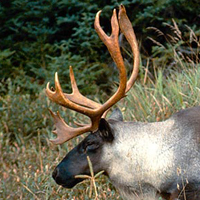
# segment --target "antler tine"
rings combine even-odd
[[[46,89],[46,93],[49,98],[49,99],[58,104],[73,110],[88,116],[89,117],[93,117],[95,114],[94,110],[90,108],[82,106],[77,103],[75,103],[66,97],[67,95],[63,93],[62,89],[59,82],[58,75],[59,74],[55,73],[55,91],[52,91],[49,87],[50,83],[48,83]],[[73,97],[72,95],[72,99],[74,99]]]
[[[98,103],[87,98],[80,93],[76,83],[75,77],[74,75],[72,66],[70,66],[70,77],[72,89],[72,93],[70,94],[65,93],[63,94],[67,97],[66,98],[75,103],[86,107],[96,109],[94,108],[98,108],[102,105]]]
[[[50,110],[49,110],[54,120],[54,122],[56,129],[52,132],[57,135],[57,138],[55,139],[51,139],[50,141],[55,144],[61,144],[77,136],[90,130],[91,128],[91,124],[87,125],[86,125],[83,127],[77,128],[73,128],[67,125],[63,119],[60,115],[58,111],[57,114],[54,113]]]
[[[100,112],[104,112],[102,114],[108,109],[122,98],[123,98],[125,94],[126,84],[126,71],[123,60],[120,50],[118,39],[119,31],[119,26],[116,13],[116,11],[114,8],[112,18],[111,17],[111,22],[112,32],[110,36],[107,36],[103,30],[100,25],[99,19],[101,11],[100,11],[96,14],[95,23],[94,22],[95,29],[100,38],[104,43],[107,47],[110,54],[116,64],[117,67],[119,71],[119,77],[120,81],[118,89],[114,95],[108,100],[104,103],[100,109]]]
[[[70,76],[72,84],[73,92],[70,97],[70,94],[64,94],[60,85],[57,73],[55,73],[55,91],[53,91],[49,88],[50,84],[51,83],[47,83],[46,92],[48,98],[56,103],[68,108],[74,110],[87,116],[91,119],[91,123],[81,126],[83,127],[75,128],[71,127],[65,123],[63,119],[58,112],[55,115],[51,110],[50,112],[54,120],[54,122],[56,129],[53,133],[57,134],[57,138],[50,141],[55,144],[61,144],[77,136],[89,131],[93,131],[97,129],[98,127],[98,123],[100,119],[99,115],[96,114],[95,109],[88,108],[90,107],[94,107],[92,108],[98,107],[101,105],[97,103],[95,105],[91,99],[91,101],[85,97],[84,97],[80,94],[76,85],[76,83],[73,72],[71,67]],[[86,105],[88,105],[88,107],[84,107],[79,105],[78,103]],[[80,102],[81,100],[86,102],[82,103]],[[78,99],[73,99],[75,98],[80,98]]]
[[[126,11],[124,6],[122,5],[120,5],[119,14],[119,23],[121,32],[124,34],[127,40],[131,47],[133,54],[134,59],[133,70],[131,75],[127,83],[126,89],[126,93],[128,92],[135,82],[137,78],[139,70],[140,60],[140,55],[138,46],[136,37],[134,31],[132,27],[132,25],[126,14]]]

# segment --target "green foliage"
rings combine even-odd
[[[150,32],[145,29],[149,26],[158,27],[162,32],[168,31],[168,27],[163,27],[161,23],[166,22],[171,23],[172,16],[179,25],[188,24],[192,27],[198,25],[199,17],[199,7],[197,1],[177,0],[160,1],[150,0],[146,1],[134,0],[127,0],[119,1],[113,0],[109,2],[105,1],[56,0],[40,0],[42,1],[33,0],[29,1],[15,0],[10,1],[0,1],[1,30],[0,35],[0,46],[1,50],[0,57],[0,72],[1,82],[6,85],[5,80],[10,77],[13,83],[20,86],[21,92],[34,94],[40,91],[44,83],[48,81],[57,68],[62,69],[62,73],[67,74],[69,65],[73,65],[77,79],[85,93],[89,94],[91,91],[98,92],[98,88],[92,83],[97,83],[100,87],[109,82],[109,78],[112,74],[112,69],[108,66],[111,60],[106,49],[95,32],[93,26],[95,15],[98,10],[103,9],[101,16],[101,24],[104,28],[106,32],[110,32],[110,17],[112,13],[112,9],[122,3],[126,6],[128,15],[133,23],[139,40],[143,40],[142,52],[146,54],[150,53],[152,45],[146,38],[146,33],[150,37],[154,37],[155,34]],[[83,73],[92,72],[93,78],[87,80],[87,84],[83,84]],[[60,57],[64,57],[66,69],[64,67],[54,66],[55,62],[59,63]],[[101,71],[103,65],[106,69],[107,75]],[[60,75],[62,79],[68,80],[68,77]],[[65,44],[67,47],[65,51],[61,50]],[[94,70],[88,71],[90,67]],[[69,90],[69,86],[65,87]],[[93,86],[92,90],[89,86]]]
[[[142,79],[140,83],[136,83],[130,93],[127,97],[128,101],[125,105],[120,106],[128,109],[125,110],[126,116],[126,120],[147,121],[152,122],[156,121],[160,121],[165,119],[169,117],[174,113],[179,110],[184,109],[189,107],[198,106],[200,101],[200,68],[191,68],[187,64],[181,72],[177,72],[173,70],[170,71],[170,78],[164,77],[163,71],[159,71],[156,74],[156,82],[152,81],[148,76],[144,83]]]
[[[155,40],[154,39],[149,37],[149,39],[157,46],[154,46],[152,50],[153,54],[152,55],[153,59],[152,59],[154,66],[156,66],[159,68],[165,68],[166,72],[172,69],[176,68],[176,70],[179,70],[186,66],[190,68],[195,66],[198,67],[199,65],[199,61],[200,43],[198,37],[200,33],[196,28],[196,27],[191,28],[186,25],[185,26],[185,27],[187,31],[181,31],[179,28],[178,24],[172,19],[173,25],[172,25],[165,23],[166,28],[167,26],[171,30],[171,34],[167,34],[158,29],[154,27],[150,27],[149,29],[151,29],[155,31],[159,38],[160,37],[161,37],[165,39],[167,43],[160,44],[159,39]]]
[[[69,77],[69,66],[72,66],[78,86],[84,95],[85,94],[94,94],[97,89],[95,82],[98,78],[98,77],[102,72],[103,68],[102,70],[100,66],[100,63],[97,62],[92,64],[88,63],[86,58],[78,55],[73,55],[69,50],[68,44],[64,41],[62,41],[60,45],[56,45],[55,49],[60,52],[60,55],[56,56],[48,56],[49,61],[50,60],[49,64],[50,72],[46,72],[46,76],[48,76],[52,84],[54,82],[52,74],[53,74],[57,71],[59,75],[60,82],[63,83],[62,86],[66,91],[70,92],[71,90],[71,85]]]
[[[44,92],[40,93],[36,99],[31,98],[30,94],[20,94],[20,88],[13,86],[10,79],[7,80],[8,89],[7,94],[4,98],[0,98],[0,113],[1,117],[0,124],[0,132],[5,133],[7,137],[11,140],[16,140],[20,144],[22,140],[25,140],[35,135],[40,131],[47,133],[47,129],[46,128],[50,126],[51,122],[49,118],[47,107],[47,100]]]
[[[56,59],[60,60],[64,57],[69,60],[65,64],[65,70],[61,65],[60,68],[65,72],[69,66],[74,63],[74,68],[80,73],[77,73],[77,80],[81,80],[82,75],[83,77],[82,68],[85,72],[89,71],[85,69],[89,67],[95,68],[95,77],[98,77],[98,73],[101,71],[100,66],[96,64],[97,60],[96,55],[98,53],[93,51],[94,44],[98,46],[99,41],[96,35],[90,33],[93,27],[94,14],[89,19],[83,8],[87,8],[89,13],[92,8],[86,6],[87,2],[79,5],[76,1],[68,2],[70,1],[27,1],[13,0],[8,3],[4,2],[1,3],[2,9],[0,14],[4,20],[2,27],[2,31],[0,35],[3,39],[0,43],[1,48],[4,49],[1,60],[6,60],[0,65],[1,76],[5,81],[9,76],[15,84],[19,84],[22,92],[28,91],[30,93],[34,94],[40,91],[42,87],[37,87],[38,84],[41,85],[49,78],[49,73],[53,74],[58,66],[53,66]],[[79,17],[71,21],[69,17],[72,8],[76,10],[76,4],[79,10],[72,17]],[[93,58],[94,63],[88,66],[89,60]],[[91,91],[86,83],[85,86],[85,91],[89,90],[90,93]],[[64,44],[68,46],[68,47],[64,52],[63,49]],[[65,22],[64,18],[68,18],[69,20]],[[8,57],[3,56],[6,52]],[[77,40],[72,41],[73,38],[77,38]],[[89,41],[93,41],[93,45]],[[72,58],[72,64],[70,61]]]

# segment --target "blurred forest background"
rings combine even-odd
[[[51,177],[51,173],[56,165],[73,146],[79,142],[80,138],[71,141],[64,145],[56,147],[49,143],[48,138],[53,137],[51,132],[53,125],[47,107],[56,110],[60,109],[61,113],[69,123],[77,117],[76,113],[68,111],[66,116],[66,110],[55,105],[46,98],[44,89],[48,81],[54,84],[54,74],[57,70],[64,91],[70,92],[69,65],[73,66],[76,79],[81,92],[88,97],[100,102],[105,101],[115,88],[118,80],[118,74],[114,64],[106,48],[96,34],[93,25],[97,11],[102,10],[100,21],[106,33],[110,33],[110,18],[112,14],[112,10],[121,4],[125,5],[128,16],[133,25],[139,45],[141,54],[141,60],[140,75],[134,88],[123,102],[119,104],[123,111],[126,120],[157,121],[164,119],[179,109],[200,104],[199,92],[200,78],[199,62],[200,34],[200,11],[199,0],[125,0],[121,1],[83,0],[0,0],[0,160],[0,199],[94,199],[87,183],[83,183],[73,190],[62,189],[55,184]],[[104,177],[97,181],[99,195],[98,199],[121,199],[107,179]],[[128,71],[132,69],[132,54],[126,41],[122,36],[119,41]]]

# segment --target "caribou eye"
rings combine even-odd
[[[85,151],[86,152],[93,151],[99,148],[99,144],[95,143],[87,143],[84,149]]]

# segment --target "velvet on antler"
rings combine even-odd
[[[100,38],[106,46],[119,71],[119,86],[116,92],[103,104],[101,104],[89,99],[81,94],[78,89],[74,75],[72,67],[70,67],[70,76],[72,88],[72,93],[70,94],[64,93],[59,82],[58,75],[56,72],[55,77],[55,89],[50,89],[50,83],[48,83],[46,89],[46,93],[49,99],[54,102],[60,105],[78,112],[84,114],[90,118],[91,123],[77,128],[73,128],[66,124],[58,112],[56,114],[50,111],[52,116],[53,116],[56,129],[53,132],[58,135],[56,139],[50,140],[55,144],[61,144],[77,136],[89,131],[93,132],[98,129],[99,122],[104,113],[108,110],[121,99],[125,96],[126,92],[128,92],[133,85],[137,77],[139,69],[139,51],[137,42],[131,23],[127,17],[125,8],[122,4],[119,8],[118,20],[117,17],[116,10],[114,10],[112,15],[111,22],[112,32],[110,36],[105,33],[101,27],[99,21],[101,10],[96,15],[94,26],[96,31]],[[132,74],[127,82],[126,70],[121,53],[119,44],[118,39],[120,30],[123,33],[130,45],[134,56],[134,61]]]

